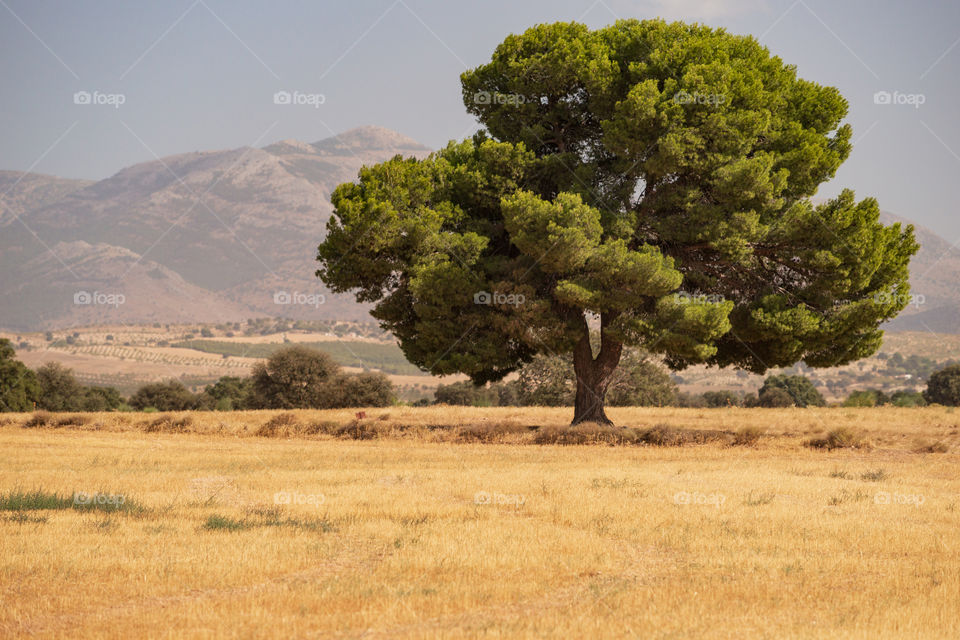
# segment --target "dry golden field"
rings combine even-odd
[[[0,414],[0,637],[232,637],[884,638],[960,638],[960,413],[947,409],[609,409],[623,431],[564,429],[570,409],[464,409],[436,407],[371,409],[358,421],[352,411],[255,412],[192,414],[92,414],[88,416]],[[833,431],[837,449],[813,448],[804,443]],[[534,444],[587,440],[580,445]]]

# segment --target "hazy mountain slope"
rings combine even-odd
[[[0,227],[13,221],[16,216],[59,200],[71,193],[92,184],[92,181],[66,179],[48,175],[8,171],[0,171]]]
[[[910,263],[911,281],[911,292],[914,302],[886,327],[889,331],[931,331],[941,333],[960,333],[960,255],[960,251],[930,229],[918,225],[896,215],[883,213],[883,222],[896,222],[914,224],[916,237],[922,247]]]
[[[104,244],[92,245],[84,241],[60,242],[26,261],[21,271],[30,277],[0,290],[2,300],[17,300],[15,305],[3,305],[6,324],[16,327],[40,327],[65,326],[61,320],[68,317],[72,326],[99,324],[129,324],[137,322],[189,322],[198,321],[217,322],[241,320],[249,316],[247,309],[220,295],[187,282],[176,273],[155,262],[147,260],[125,248]]]
[[[430,150],[398,133],[376,127],[364,127],[315,143],[287,140],[266,147],[180,154],[128,167],[111,177],[95,183],[63,181],[45,176],[26,176],[4,202],[0,220],[0,291],[11,297],[0,309],[0,327],[33,328],[75,325],[101,313],[62,306],[62,293],[75,287],[76,279],[57,257],[64,248],[89,245],[100,259],[88,259],[85,277],[106,287],[130,284],[118,279],[117,256],[104,256],[105,247],[126,250],[132,259],[163,267],[171,282],[179,280],[183,286],[152,287],[149,304],[131,299],[121,315],[128,321],[175,320],[194,309],[208,316],[268,316],[365,318],[365,308],[344,297],[331,297],[322,304],[275,305],[275,293],[327,294],[313,274],[316,245],[322,240],[332,208],[328,197],[338,183],[355,179],[359,168],[397,155],[424,155]],[[224,303],[223,312],[194,305],[202,291],[209,291],[207,307]],[[36,236],[14,221],[13,214],[20,215]]]

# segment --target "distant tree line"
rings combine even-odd
[[[255,364],[251,377],[246,378],[225,376],[199,393],[192,392],[182,382],[174,380],[144,384],[128,400],[112,387],[84,386],[77,381],[71,370],[58,363],[46,363],[34,371],[15,359],[15,352],[8,339],[0,339],[0,411],[30,412],[36,409],[61,412],[136,410],[178,411],[183,410],[219,410],[370,407],[389,406],[395,402],[394,388],[388,377],[380,372],[345,373],[328,354],[298,345],[279,350],[266,361]]]
[[[0,411],[24,412],[39,409],[60,412],[139,410],[175,411],[186,410],[319,409],[384,406],[396,403],[395,391],[389,378],[381,372],[345,373],[329,354],[302,346],[284,347],[264,362],[256,363],[250,377],[225,376],[196,394],[178,380],[145,384],[126,400],[115,388],[81,385],[69,369],[58,363],[46,363],[34,371],[15,358],[15,351],[9,340],[0,338]],[[627,350],[607,393],[608,406],[670,406],[704,408],[741,407],[791,407],[826,406],[826,400],[809,379],[801,375],[775,375],[767,377],[757,394],[718,390],[698,394],[680,393],[666,368],[641,351]],[[467,406],[573,406],[576,383],[571,356],[539,355],[520,369],[515,379],[479,386],[467,381],[439,385],[432,400],[419,400],[416,405],[439,404]],[[951,365],[931,374],[924,393],[906,389],[887,393],[878,389],[855,390],[841,404],[850,407],[896,406],[911,407],[935,404],[960,407],[960,365]]]

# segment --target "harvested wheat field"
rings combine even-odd
[[[960,636],[960,458],[960,414],[943,408],[762,410],[610,409],[609,414],[627,429],[565,429],[569,409],[368,409],[360,419],[351,411],[50,415],[8,414],[0,418],[0,590],[0,637],[320,637],[955,638]]]

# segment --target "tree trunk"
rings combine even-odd
[[[575,401],[575,412],[572,425],[590,422],[609,425],[614,423],[605,415],[604,404],[606,392],[613,373],[618,365],[622,351],[623,344],[607,336],[606,328],[614,318],[603,313],[601,317],[601,348],[595,359],[590,342],[589,330],[585,318],[583,324],[583,334],[574,350],[574,367],[577,383]]]

